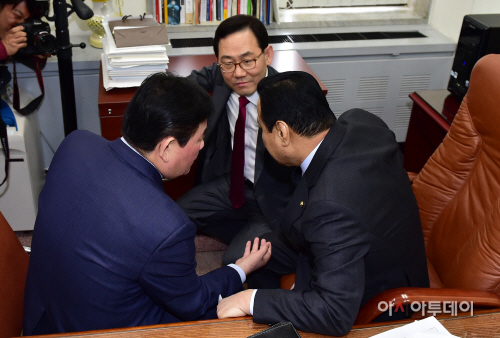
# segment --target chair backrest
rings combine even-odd
[[[0,338],[20,336],[22,329],[24,290],[29,260],[29,256],[25,251],[14,232],[0,211]]]
[[[412,186],[419,206],[426,246],[431,283],[431,287],[441,287],[463,289],[475,289],[500,293],[500,55],[491,54],[480,59],[473,69],[468,92],[462,103],[449,132],[441,144],[415,179]]]

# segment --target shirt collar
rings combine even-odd
[[[143,158],[149,163],[157,170],[163,180],[163,176],[157,168],[145,157],[140,153],[125,140],[124,137],[121,137],[122,142],[139,155]]]
[[[252,103],[252,104],[256,106],[258,102],[259,99],[259,95],[257,91],[255,91],[252,95],[248,96],[245,97]]]
[[[323,141],[325,139],[322,139],[318,144],[311,152],[302,163],[300,166],[302,171],[302,174],[303,176],[309,166],[316,152]]]

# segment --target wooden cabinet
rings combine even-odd
[[[404,150],[404,166],[407,171],[418,173],[422,168],[433,153],[441,143],[450,128],[450,126],[459,108],[461,101],[453,95],[447,90],[433,90],[431,91],[419,91],[409,94],[413,104]]]

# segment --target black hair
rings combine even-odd
[[[7,5],[14,5],[14,7],[18,5],[19,4],[25,0],[0,0],[0,6],[2,9]]]
[[[309,137],[316,135],[328,129],[332,126],[336,119],[317,80],[309,73],[298,71],[286,72],[267,77],[261,80],[258,85],[257,90],[260,96],[260,107],[261,111],[260,120],[270,133],[279,119],[284,121],[293,131],[302,136]]]
[[[253,16],[240,14],[228,18],[220,23],[215,33],[213,46],[216,57],[218,58],[219,50],[219,44],[220,40],[234,33],[250,29],[255,36],[262,51],[269,46],[268,38],[268,34],[265,26],[260,20]]]
[[[196,132],[200,124],[207,119],[214,109],[210,95],[201,87],[185,78],[168,73],[156,73],[145,79],[130,102],[125,111],[121,132],[126,141],[139,150],[146,152],[152,151],[161,140],[169,136],[175,137],[181,147],[185,146],[189,140]]]
[[[14,8],[18,5],[24,1],[26,3],[28,11],[32,17],[33,16],[40,17],[45,14],[46,10],[48,14],[49,5],[48,1],[25,0],[0,0],[0,10],[3,10],[6,5],[13,5]]]

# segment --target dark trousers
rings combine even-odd
[[[271,228],[256,201],[253,192],[253,185],[250,181],[245,183],[245,204],[240,208],[234,209],[229,198],[229,192],[230,176],[226,174],[208,182],[197,186],[176,201],[196,225],[199,231],[220,239],[229,245],[223,257],[223,264],[233,263],[243,256],[244,251],[247,241],[253,241],[255,237],[264,238],[272,242],[272,257],[268,264],[263,268],[247,276],[247,281],[249,288],[279,288],[279,276],[295,272],[296,251],[280,233],[280,230]]]

